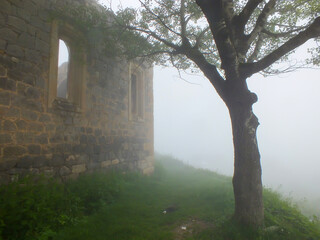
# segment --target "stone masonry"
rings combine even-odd
[[[66,20],[60,21],[50,13],[56,6],[66,4],[71,0],[0,0],[0,183],[6,183],[26,174],[42,174],[63,179],[74,178],[83,173],[106,169],[118,168],[124,171],[139,171],[145,174],[153,173],[153,95],[152,68],[144,64],[139,64],[139,73],[138,77],[143,78],[139,91],[133,94],[141,94],[139,117],[131,116],[132,96],[130,82],[131,75],[136,64],[102,54],[98,44],[93,44],[88,33],[83,32]],[[80,68],[75,59],[69,91],[70,99],[59,99],[56,95],[57,50],[54,46],[59,36],[64,37],[64,33],[70,41],[77,41],[80,35],[84,43],[81,49],[82,59]],[[83,0],[72,0],[73,4],[89,4]],[[70,34],[68,29],[73,29]]]

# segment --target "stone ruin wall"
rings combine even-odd
[[[153,98],[152,69],[145,66],[139,66],[144,79],[142,88],[143,100],[143,119],[133,119],[130,115],[130,80],[131,64],[123,60],[116,60],[102,54],[98,44],[93,44],[93,48],[84,45],[85,61],[85,75],[81,90],[77,90],[81,97],[78,107],[74,107],[66,101],[64,105],[59,103],[59,99],[52,98],[52,85],[50,90],[50,78],[52,78],[52,50],[56,51],[52,46],[53,23],[55,20],[49,12],[58,4],[67,4],[67,0],[1,0],[0,5],[0,183],[7,183],[22,175],[29,174],[41,174],[64,179],[73,178],[83,173],[104,169],[120,168],[125,171],[138,170],[146,174],[153,173]],[[84,4],[79,0],[72,0],[76,4]],[[85,40],[89,37],[85,33],[81,33]]]

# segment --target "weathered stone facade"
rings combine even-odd
[[[139,117],[134,116],[131,109],[132,101],[130,79],[136,65],[123,60],[115,59],[102,54],[98,44],[87,44],[89,36],[70,23],[66,22],[61,23],[50,14],[57,4],[67,4],[68,0],[1,0],[0,5],[0,183],[8,182],[17,177],[28,173],[37,174],[43,174],[66,179],[75,177],[82,173],[117,167],[124,170],[138,170],[146,174],[153,172],[153,97],[152,68],[140,64],[138,77],[142,79],[139,92],[134,93],[141,94],[140,101]],[[64,37],[64,31],[69,39],[77,41],[79,37],[84,41],[81,47],[81,66],[74,65],[69,93],[70,98],[62,99],[56,97],[57,59],[57,49],[54,45],[58,39]],[[73,0],[74,4],[84,4],[85,1]],[[74,33],[70,34],[62,28],[71,28]]]

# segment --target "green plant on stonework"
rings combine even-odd
[[[0,187],[0,233],[3,239],[8,239],[12,240],[19,239],[37,239],[46,232],[53,232],[61,228],[62,226],[74,224],[81,215],[81,209],[79,205],[79,198],[71,194],[63,185],[53,181],[49,181],[42,178],[36,181],[31,178],[27,177],[11,184]]]

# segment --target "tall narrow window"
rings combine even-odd
[[[57,86],[57,97],[68,99],[68,86],[69,58],[69,49],[67,45],[64,40],[59,39],[59,46],[58,63],[58,67]]]
[[[51,25],[50,54],[50,62],[48,86],[48,107],[63,110],[79,112],[84,111],[85,107],[86,81],[86,55],[85,51],[86,41],[81,31],[78,30],[68,23],[59,21],[54,19]]]
[[[131,65],[130,76],[130,104],[129,102],[130,108],[130,119],[133,120],[137,120],[139,121],[144,119],[144,93],[143,88],[144,90],[144,84],[143,73],[140,68],[135,65]]]
[[[137,101],[137,78],[135,74],[132,74],[131,77],[131,112],[132,116],[135,116],[137,113],[137,104],[138,106]]]

